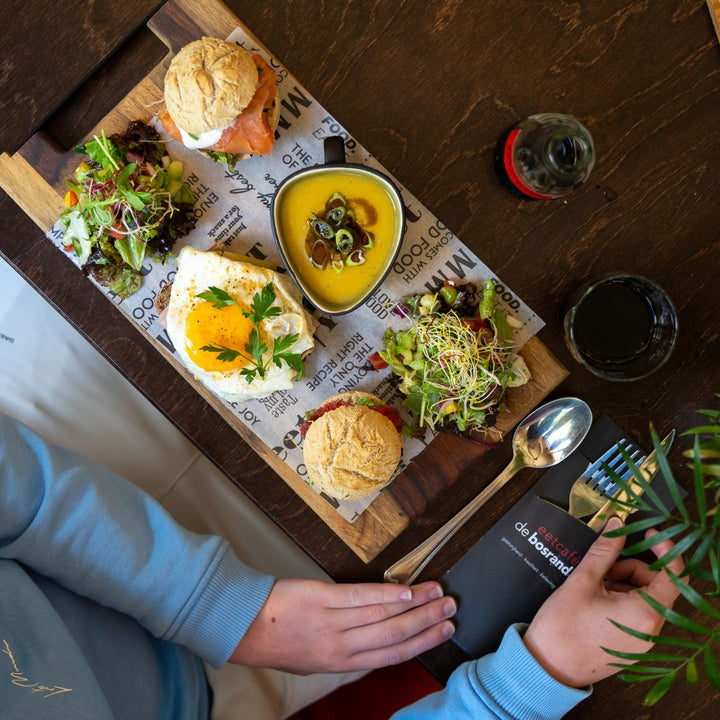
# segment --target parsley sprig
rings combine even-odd
[[[227,292],[215,286],[211,286],[197,296],[209,302],[218,309],[233,305],[240,307],[242,314],[251,321],[253,327],[244,348],[248,355],[244,354],[240,351],[220,345],[203,345],[200,350],[217,353],[217,359],[223,362],[231,362],[240,356],[249,362],[250,366],[244,368],[239,372],[250,383],[257,377],[263,379],[272,362],[279,368],[283,362],[296,372],[296,379],[301,379],[304,375],[304,365],[300,354],[291,352],[290,349],[298,339],[298,334],[290,334],[274,338],[271,354],[267,362],[263,359],[268,350],[267,346],[260,338],[259,325],[265,319],[275,317],[281,314],[281,308],[275,304],[276,296],[273,284],[269,283],[254,295],[249,312]]]

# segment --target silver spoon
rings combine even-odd
[[[385,581],[406,584],[410,584],[440,549],[464,524],[477,510],[499,490],[523,467],[543,468],[553,466],[567,458],[580,444],[589,430],[592,422],[592,413],[588,405],[580,399],[570,397],[553,400],[534,410],[519,423],[513,435],[513,458],[506,468],[483,490],[450,520],[421,544],[387,569],[384,574]]]

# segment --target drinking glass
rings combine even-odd
[[[567,301],[564,316],[564,328],[566,342],[575,359],[596,376],[615,381],[631,381],[643,378],[660,368],[668,359],[675,345],[678,331],[678,318],[675,306],[665,291],[651,280],[635,274],[617,273],[586,283],[573,292]]]

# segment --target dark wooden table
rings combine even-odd
[[[720,383],[718,198],[720,194],[720,47],[706,6],[695,2],[609,0],[604,3],[448,0],[444,2],[265,3],[259,0],[229,0],[231,9],[368,149],[517,292],[548,324],[539,336],[573,372],[555,395],[580,395],[598,415],[606,413],[646,445],[649,420],[661,429],[695,425],[697,408],[716,406]],[[509,460],[509,445],[488,456],[484,476],[464,478],[369,566],[361,563],[246,444],[228,441],[228,426],[86,279],[46,239],[4,193],[0,198],[0,253],[306,551],[338,580],[378,580],[386,567],[454,513]],[[0,150],[12,152],[41,125],[65,148],[77,142],[166,52],[143,24],[159,3],[149,0],[105,4],[56,2],[51,16],[42,0],[10,0],[0,38],[3,65]],[[660,283],[677,302],[681,336],[672,359],[659,373],[636,383],[613,385],[578,368],[565,347],[559,318],[564,297],[586,279],[619,269],[640,273]],[[516,199],[494,179],[491,158],[496,138],[514,121],[539,111],[563,111],[581,118],[593,132],[598,160],[588,184],[564,201],[534,202]],[[717,715],[720,699],[704,681],[690,692],[679,682],[660,705],[648,711],[640,705],[646,687],[611,680],[600,685],[593,697],[570,714],[578,718],[703,718]],[[445,571],[539,475],[528,470],[489,504],[433,566],[436,574]],[[451,642],[422,658],[442,679],[462,657]]]

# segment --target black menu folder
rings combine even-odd
[[[547,470],[538,481],[441,579],[446,591],[458,600],[458,609],[454,618],[457,629],[452,639],[468,654],[475,657],[495,651],[508,625],[518,622],[529,622],[546,598],[568,577],[597,536],[587,525],[569,515],[566,510],[571,486],[586,468],[626,434],[609,417],[603,416],[596,421],[578,450],[560,464]],[[668,508],[673,504],[663,480],[658,475],[653,485]],[[634,540],[630,535],[627,545]]]

